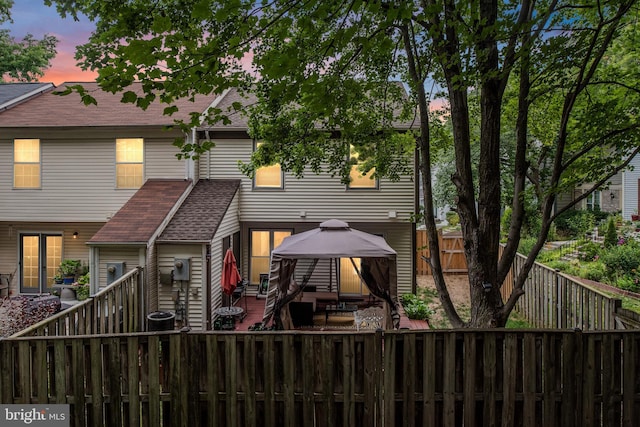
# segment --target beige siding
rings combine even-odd
[[[114,248],[106,247],[99,248],[98,265],[99,265],[98,280],[98,285],[101,289],[107,286],[107,264],[112,263],[125,262],[125,273],[135,269],[138,266],[143,266],[145,249],[141,247],[133,247],[119,246]]]
[[[176,159],[175,154],[177,150],[172,144],[178,133],[162,132],[157,130],[133,129],[122,128],[85,131],[75,130],[40,130],[34,129],[9,131],[0,136],[0,198],[3,202],[3,207],[0,211],[0,219],[7,221],[81,221],[86,222],[105,221],[112,215],[135,193],[135,189],[115,189],[115,137],[143,137],[145,141],[145,178],[184,178],[184,162]],[[13,190],[13,138],[39,138],[41,142],[42,188],[34,190],[23,189]]]
[[[239,202],[239,195],[236,194],[229,207],[226,214],[216,232],[211,245],[211,307],[212,311],[222,306],[222,291],[221,287],[222,267],[224,257],[223,248],[223,239],[231,236],[240,230],[240,225],[237,214]],[[244,276],[241,269],[240,273]],[[239,269],[242,266],[238,265]]]
[[[161,272],[172,271],[175,258],[190,258],[190,281],[186,282],[181,282],[175,281],[171,286],[167,285],[160,285],[158,292],[158,310],[162,311],[175,312],[177,307],[173,299],[174,292],[177,292],[181,303],[189,302],[185,306],[189,320],[189,324],[192,329],[206,329],[203,320],[205,294],[202,287],[203,261],[203,245],[162,245],[158,247],[158,267]]]
[[[397,252],[397,265],[398,297],[404,293],[411,293],[413,288],[414,274],[414,259],[412,249],[413,236],[414,232],[412,224],[405,222],[396,224],[376,223],[360,223],[354,222],[349,225],[356,229],[374,234],[382,235],[390,246]],[[249,252],[250,246],[249,237],[251,229],[293,229],[294,234],[315,228],[317,224],[312,226],[308,224],[272,223],[267,225],[263,223],[243,223],[242,238],[243,255],[242,267],[248,278],[249,274]],[[334,292],[336,288],[335,268],[330,276],[330,269],[329,264],[327,260],[319,262],[314,271],[308,284],[316,286],[318,290],[329,290],[330,283],[332,283]],[[309,265],[310,260],[300,260],[296,269],[296,280],[301,283]],[[256,292],[254,287],[252,293]]]
[[[18,267],[19,255],[19,233],[31,233],[36,232],[40,233],[63,234],[62,259],[77,259],[88,265],[89,257],[89,249],[85,242],[105,224],[99,223],[44,223],[22,222],[0,222],[0,274],[12,274],[14,278],[11,288],[13,294],[18,293],[19,275]],[[73,232],[78,232],[78,239],[73,238]]]
[[[210,156],[204,156],[200,162],[200,177],[223,178],[242,178],[242,196],[240,204],[240,217],[242,222],[267,221],[291,221],[308,223],[314,226],[329,218],[336,218],[350,222],[354,221],[365,222],[394,222],[401,223],[408,220],[414,211],[414,182],[408,177],[399,182],[392,182],[382,179],[378,190],[347,190],[337,177],[332,178],[327,174],[317,175],[309,171],[302,180],[285,173],[284,190],[252,190],[252,181],[240,173],[237,166],[238,159],[248,163],[252,150],[252,140],[216,140]],[[398,218],[389,220],[389,212],[396,212]],[[301,218],[300,211],[305,211],[306,216]]]

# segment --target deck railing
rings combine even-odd
[[[69,404],[71,426],[99,425],[118,426],[295,426],[306,425],[329,426],[487,426],[492,425],[534,427],[609,426],[640,426],[640,331],[616,331],[598,332],[499,329],[489,330],[350,332],[321,333],[301,332],[184,332],[119,334],[103,336],[28,337],[0,340],[0,402],[7,404]]]
[[[81,302],[15,334],[11,337],[38,336],[61,336],[120,333],[127,332],[140,332],[144,330],[145,320],[145,307],[143,289],[143,271],[142,267],[137,267],[86,300]]]

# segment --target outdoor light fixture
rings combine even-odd
[[[77,239],[79,234],[77,231],[73,233],[73,239]]]
[[[483,282],[482,285],[484,291],[488,293],[489,292],[491,291],[492,287],[491,283],[485,282]]]
[[[615,196],[614,192],[611,192],[610,194],[610,198],[613,199],[615,198]]]

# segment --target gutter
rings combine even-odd
[[[43,87],[41,87],[28,93],[22,95],[16,98],[14,98],[0,105],[0,110],[6,110],[14,106],[14,104],[17,104],[32,97],[44,93],[56,87],[52,83],[48,83]]]

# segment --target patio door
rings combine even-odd
[[[369,291],[367,287],[360,278],[356,269],[360,270],[361,262],[361,258],[353,258],[353,264],[351,258],[340,258],[340,262],[339,266],[340,270],[339,280],[340,286],[340,295],[351,296],[369,296]]]
[[[62,236],[58,234],[28,233],[22,233],[20,237],[20,293],[45,293],[51,290],[57,270],[62,259]]]

